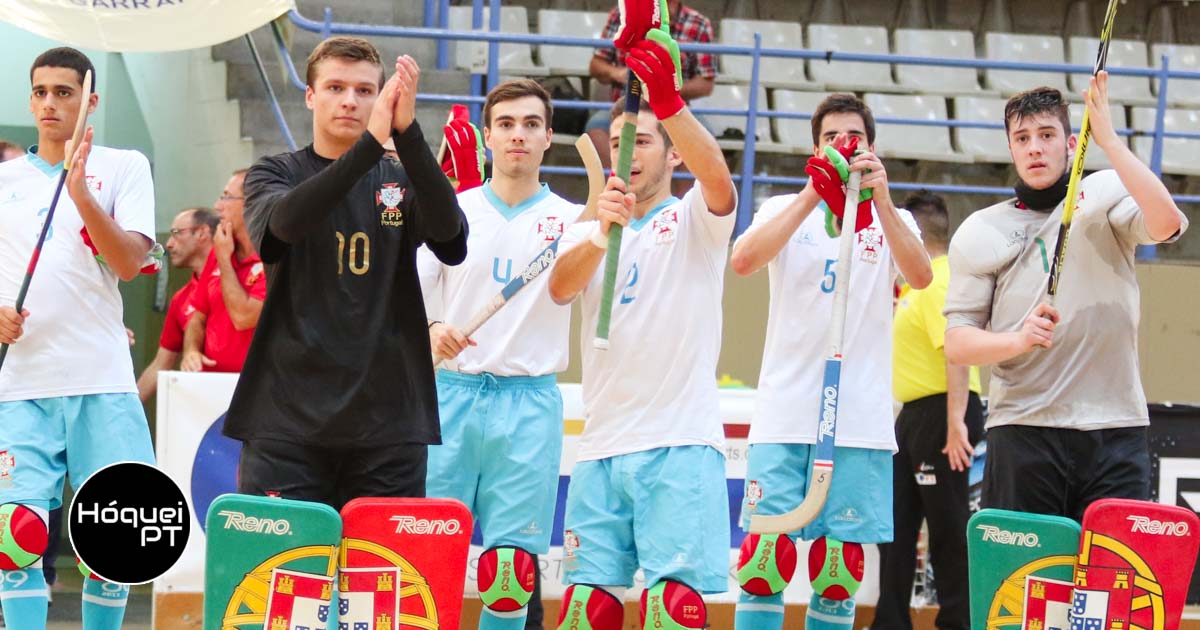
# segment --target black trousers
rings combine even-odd
[[[320,502],[339,510],[352,499],[360,497],[425,497],[428,446],[421,444],[406,444],[378,447],[342,448],[333,449],[274,440],[252,440],[244,443],[240,456],[238,490],[241,494],[260,495],[275,493],[284,498]]]
[[[1146,426],[1087,431],[1014,425],[995,427],[988,432],[988,451],[982,491],[982,505],[986,507],[1064,516],[1080,522],[1088,505],[1100,498],[1149,499],[1150,462]]]
[[[895,426],[899,450],[893,460],[894,539],[892,543],[880,545],[881,564],[880,595],[871,630],[911,630],[910,603],[916,565],[916,547],[922,520],[928,522],[930,558],[936,578],[939,609],[934,623],[939,630],[970,630],[970,621],[966,529],[969,516],[968,471],[952,471],[947,456],[941,453],[946,443],[946,395],[938,394],[904,404]],[[969,395],[965,419],[971,444],[977,444],[983,436],[982,403],[973,391]]]

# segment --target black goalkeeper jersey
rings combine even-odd
[[[453,266],[465,260],[467,223],[452,189],[414,121],[403,134],[392,134],[401,162],[384,159],[382,146],[368,132],[338,160],[323,159],[310,145],[302,150],[263,158],[248,171],[245,181],[247,227],[267,267],[268,291],[261,316],[227,415],[223,433],[238,440],[272,439],[333,447],[385,446],[403,443],[440,444],[440,428],[428,329],[416,264],[416,249],[426,243],[440,260]]]

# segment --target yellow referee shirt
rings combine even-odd
[[[949,284],[950,274],[948,256],[941,256],[931,261],[933,276],[931,284],[923,290],[907,290],[900,298],[894,318],[893,371],[893,394],[897,401],[904,403],[947,391],[945,366],[944,341],[947,320],[942,313]],[[970,369],[969,390],[979,393],[981,388],[978,368],[973,365]]]

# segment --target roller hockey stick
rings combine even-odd
[[[41,251],[47,237],[69,171],[82,140],[88,115],[88,105],[92,89],[92,73],[88,71],[84,74],[81,96],[81,103],[74,130],[67,153],[64,157],[63,168],[32,255],[24,278],[16,299],[15,308],[18,314],[21,312],[27,295],[33,274],[39,262]],[[9,348],[8,344],[0,344],[0,369],[2,369]]]
[[[839,406],[840,382],[845,319],[856,230],[861,175],[861,171],[854,171],[849,174],[837,262],[835,272],[837,280],[833,297],[833,307],[830,325],[830,344],[824,370],[817,440],[809,487],[802,503],[789,512],[778,515],[751,515],[750,532],[759,534],[792,532],[806,526],[818,516],[824,506],[832,481],[834,469],[834,446]]]
[[[557,250],[561,239],[561,235],[538,254],[517,277],[512,280],[480,310],[475,314],[461,332],[464,336],[469,337],[493,316],[517,293],[551,267],[557,256]],[[580,222],[594,219],[599,196],[604,190],[604,179],[602,165],[594,145],[588,136],[583,135],[574,143],[587,170],[589,193],[585,208],[577,220]],[[443,362],[445,358],[435,354],[434,359],[435,367]]]
[[[609,229],[600,307],[595,336],[593,344],[596,349],[607,350],[609,346],[609,333],[622,235],[622,226],[614,223]],[[627,184],[629,183],[633,153],[637,132],[637,122],[642,90],[640,82],[631,69],[628,78],[622,128],[618,146],[618,158],[614,174]]]
[[[1089,111],[1085,106],[1076,152],[1070,174],[1062,218],[1049,275],[1047,290],[1048,299],[1051,306],[1055,300],[1064,264],[1070,230],[1077,199],[1079,185],[1083,175],[1086,154],[1089,144],[1091,129]],[[1101,33],[1099,47],[1092,76],[1096,76],[1105,66],[1119,0],[1109,0]]]

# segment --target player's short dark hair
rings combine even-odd
[[[362,38],[346,36],[335,36],[322,41],[312,52],[307,59],[306,76],[306,84],[311,87],[315,84],[318,66],[321,61],[330,58],[336,58],[351,62],[366,61],[374,64],[380,68],[378,83],[381,88],[384,82],[384,70],[379,52],[371,43]]]
[[[622,117],[625,112],[625,100],[623,97],[614,102],[610,110],[610,123]],[[673,146],[673,142],[666,130],[661,121],[657,121],[657,130],[662,137],[666,148],[669,149]],[[650,106],[646,100],[642,99],[639,104],[639,112],[646,112],[651,111]]]
[[[91,60],[83,53],[76,49],[69,47],[58,47],[45,51],[35,59],[30,69],[30,79],[32,84],[34,71],[39,68],[46,67],[68,68],[76,71],[81,87],[85,76],[89,70],[92,74],[92,81],[91,92],[96,93],[97,76]]]
[[[545,110],[545,125],[550,129],[553,116],[553,108],[550,95],[541,84],[531,79],[513,79],[499,84],[490,91],[486,98],[482,113],[484,127],[490,127],[491,119],[491,110],[496,104],[531,96],[539,98],[543,103]]]
[[[210,235],[214,233],[220,222],[220,216],[214,209],[207,207],[195,207],[186,209],[182,212],[189,212],[192,223],[192,227],[206,226],[209,230]]]
[[[1056,117],[1060,122],[1065,135],[1071,134],[1071,128],[1068,105],[1060,91],[1050,87],[1039,87],[1014,95],[1006,104],[1004,113],[1006,136],[1012,125],[1019,125],[1022,119],[1026,117],[1044,113],[1048,113]]]
[[[923,240],[944,247],[949,243],[949,216],[944,200],[938,195],[922,189],[909,195],[904,201],[903,206],[912,214],[920,229]]]
[[[822,124],[826,115],[833,113],[852,113],[860,115],[864,122],[868,145],[874,145],[876,131],[874,117],[866,103],[853,94],[847,93],[836,93],[828,96],[820,103],[814,112],[811,121],[811,131],[814,146],[819,146]]]
[[[8,140],[0,139],[0,157],[7,151],[11,149],[15,149],[24,153],[25,149],[22,145]]]

